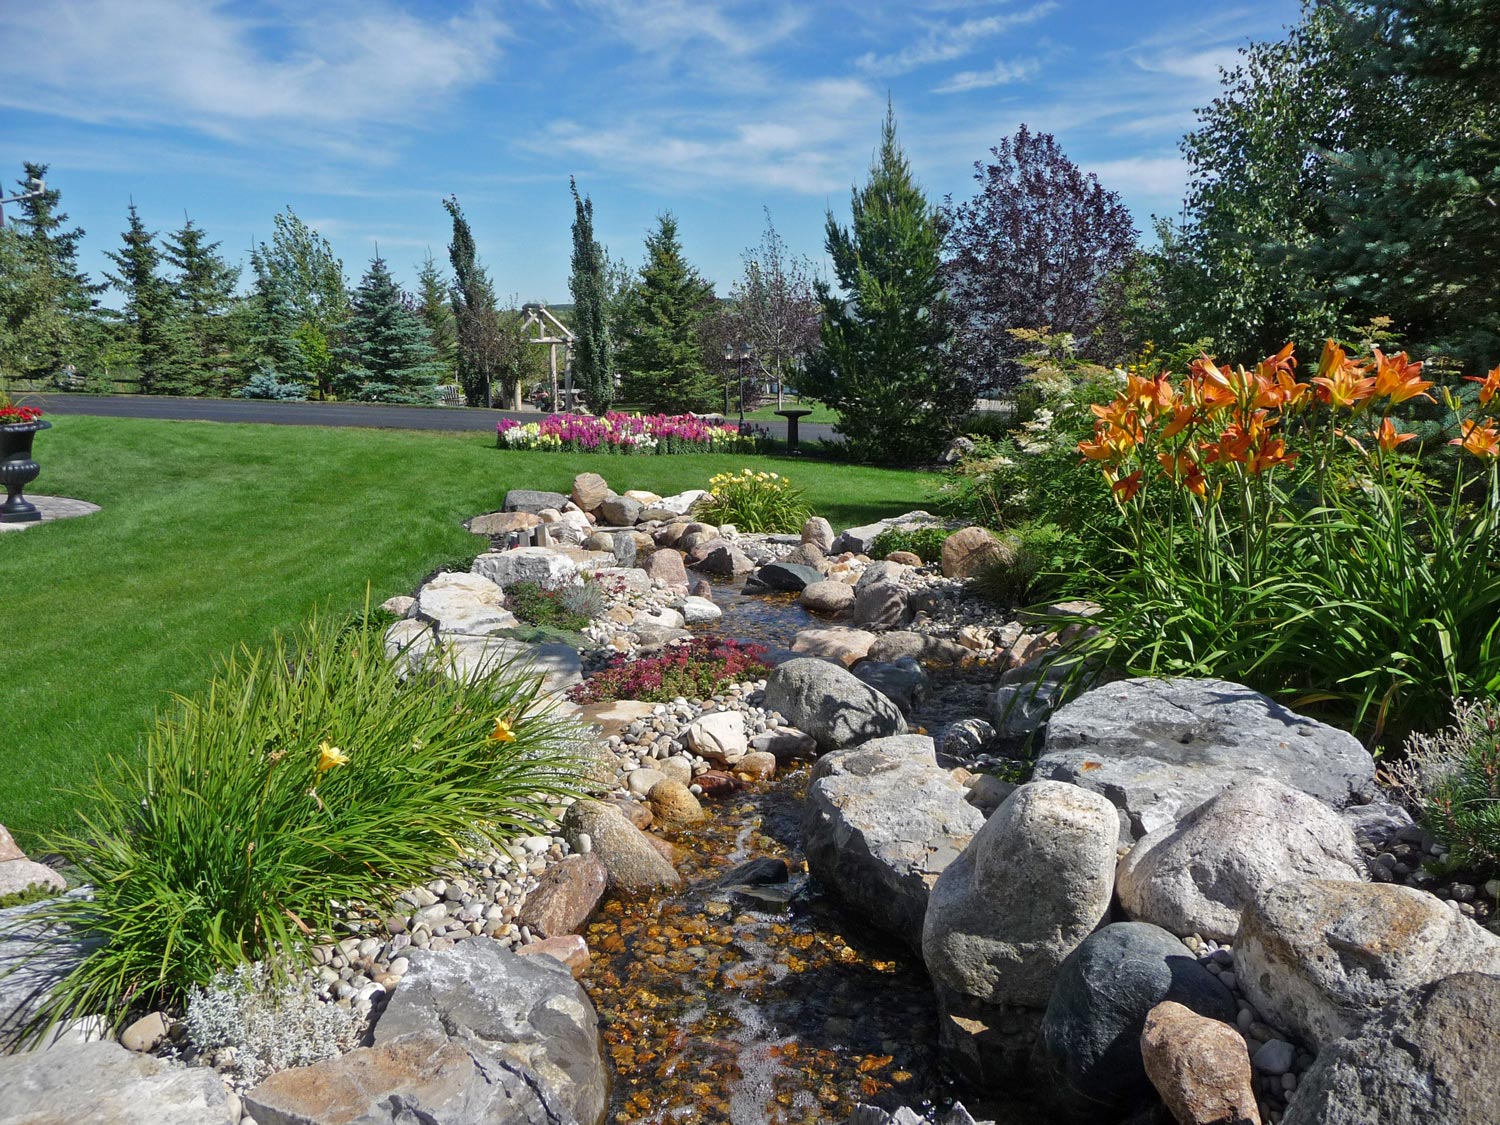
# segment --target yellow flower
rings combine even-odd
[[[510,724],[503,716],[496,716],[494,729],[490,735],[490,739],[500,742],[512,742],[516,737]]]
[[[349,762],[349,756],[339,748],[330,745],[326,740],[319,745],[319,759],[317,765],[317,771],[321,774],[335,767],[344,765]]]

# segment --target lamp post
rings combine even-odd
[[[30,199],[37,198],[45,194],[46,188],[44,180],[32,176],[28,182],[28,190],[14,196],[0,198],[0,227],[4,226],[4,217],[3,208],[5,204],[20,202]]]
[[[724,348],[723,357],[726,361],[734,361],[736,365],[739,388],[739,427],[743,431],[744,423],[744,399],[745,395],[744,374],[744,362],[753,355],[753,350],[749,342],[743,342],[738,345],[728,345]],[[726,387],[726,411],[727,409],[727,385]]]

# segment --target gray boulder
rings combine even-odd
[[[232,1125],[226,1087],[213,1069],[170,1064],[151,1055],[129,1051],[112,1040],[83,1043],[72,1043],[0,1058],[0,1121],[10,1125]],[[262,1125],[272,1125],[262,1117]]]
[[[851,617],[856,624],[885,629],[898,629],[911,620],[912,612],[906,591],[895,581],[879,581],[856,589]]]
[[[525,512],[537,514],[548,508],[559,511],[569,502],[569,497],[556,492],[524,489],[512,489],[507,492],[502,508],[502,512]]]
[[[733,545],[723,543],[708,552],[697,565],[698,569],[708,574],[726,577],[732,577],[750,573],[755,569],[755,564],[746,554]]]
[[[1284,1125],[1478,1125],[1500,1121],[1500,1018],[1500,976],[1468,973],[1451,976],[1398,998],[1352,1035],[1325,1048],[1302,1078],[1283,1119]]]
[[[756,578],[765,586],[773,591],[799,593],[809,586],[822,580],[822,574],[814,567],[786,561],[775,561],[762,566],[756,573]]]
[[[919,950],[929,891],[945,867],[957,857],[983,823],[983,816],[965,801],[965,789],[936,764],[931,739],[906,735],[875,739],[858,748],[828,755],[818,761],[806,801],[804,848],[810,873],[835,897],[865,918]]]
[[[1456,973],[1500,974],[1500,939],[1428,893],[1404,886],[1320,880],[1284,883],[1258,895],[1245,911],[1235,945],[1236,975],[1243,993],[1273,1022],[1297,1034],[1317,1051],[1354,1032],[1361,1023],[1405,993]]]
[[[1074,1121],[1112,1125],[1126,1114],[1153,1104],[1156,1095],[1143,1063],[1140,1041],[1148,1013],[1159,1003],[1172,1000],[1205,1017],[1232,1023],[1238,1011],[1233,995],[1174,935],[1159,927],[1136,921],[1109,924],[1086,938],[1062,963],[1044,1016],[1034,1055],[1033,1076],[1040,1090]]]
[[[1334,809],[1365,802],[1375,793],[1373,757],[1351,734],[1302,716],[1242,685],[1220,680],[1135,678],[1095,688],[1057,709],[1048,722],[1045,748],[1037,764],[1035,777],[1071,782],[1107,795],[1119,810],[1121,841],[1128,842],[1176,821],[1236,781],[1253,776],[1267,776],[1319,799]]]
[[[905,732],[906,725],[899,709],[886,697],[831,661],[801,656],[776,667],[768,678],[763,704],[766,709],[779,712],[789,724],[812,736],[822,750],[827,751],[854,746],[872,739]]]
[[[880,635],[871,647],[869,655],[871,659],[883,661],[894,661],[904,657],[910,657],[928,664],[944,666],[956,665],[972,654],[960,644],[942,637],[914,631],[892,631]]]
[[[576,580],[579,568],[576,562],[560,551],[549,547],[524,547],[515,549],[481,554],[471,566],[473,573],[487,578],[504,589],[519,582],[529,582],[549,590],[571,584]]]
[[[686,590],[689,584],[682,554],[674,549],[665,548],[654,551],[646,559],[642,568],[647,575],[662,582],[670,588]]]
[[[489,578],[479,574],[463,572],[443,572],[435,576],[419,589],[411,612],[417,619],[432,622],[440,634],[485,635],[516,626],[520,623],[504,606],[504,596],[501,587]]]
[[[1042,781],[1020,786],[984,824],[958,859],[948,865],[933,887],[923,928],[922,951],[930,975],[943,989],[988,1003],[1040,1008],[1047,1004],[1059,965],[1106,918],[1110,907],[1116,848],[1114,808],[1100,795],[1061,782]]]
[[[1132,918],[1154,923],[1178,934],[1196,933],[1220,942],[1233,942],[1245,906],[1260,893],[1289,880],[1323,879],[1363,881],[1366,867],[1353,834],[1341,816],[1319,801],[1269,778],[1251,778],[1236,783],[1188,814],[1180,823],[1161,827],[1141,839],[1117,868],[1116,890],[1123,907]]]
[[[805,608],[814,612],[828,614],[839,614],[852,607],[855,599],[853,588],[844,582],[834,579],[822,579],[806,586],[799,595],[799,604]]]
[[[916,510],[897,517],[881,520],[871,524],[849,528],[839,535],[830,548],[829,553],[836,554],[848,551],[857,554],[866,553],[869,547],[880,533],[890,528],[909,530],[925,527],[944,526],[941,519],[926,511]]]
[[[414,667],[434,667],[451,677],[472,680],[489,673],[497,667],[506,666],[516,673],[540,676],[547,692],[561,692],[581,681],[581,659],[577,650],[570,645],[559,642],[531,644],[505,637],[476,637],[464,635],[453,635],[424,652],[414,645],[406,652]]]
[[[582,834],[591,838],[592,853],[606,867],[611,888],[627,893],[679,887],[682,879],[673,867],[658,851],[646,834],[632,824],[615,805],[603,801],[581,800],[570,806],[562,821],[562,833],[576,852],[579,848],[578,840]]]
[[[602,501],[596,511],[602,524],[617,527],[633,527],[642,514],[642,505],[632,498],[610,494]]]
[[[908,715],[927,697],[929,682],[928,675],[920,663],[912,657],[902,657],[892,663],[869,659],[861,661],[851,669],[856,678],[880,692],[897,705],[903,713]]]

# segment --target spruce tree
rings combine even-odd
[[[122,233],[123,249],[107,253],[119,272],[106,275],[125,298],[124,318],[132,332],[141,393],[190,394],[197,390],[190,341],[177,307],[172,284],[158,274],[161,258],[153,232],[147,231],[132,200],[128,208],[128,229]]]
[[[254,278],[249,302],[247,342],[242,368],[244,378],[268,377],[281,382],[308,384],[314,379],[306,366],[297,334],[299,323],[281,276],[270,268],[261,248],[253,248],[249,257]]]
[[[429,250],[418,274],[417,309],[427,328],[429,341],[437,355],[437,360],[443,369],[442,382],[452,382],[456,377],[456,332],[447,283]]]
[[[599,415],[606,413],[612,404],[615,392],[613,350],[606,310],[606,257],[603,248],[594,238],[592,200],[579,195],[575,181],[570,177],[570,187],[575,205],[575,217],[572,229],[573,248],[570,290],[574,300],[574,324],[577,337],[574,347],[574,378],[590,410]]]
[[[491,405],[493,384],[504,369],[507,349],[502,339],[494,291],[484,267],[479,263],[472,233],[456,197],[451,197],[443,202],[453,223],[453,240],[449,247],[450,258],[454,271],[454,282],[450,294],[456,329],[458,378],[470,405]]]
[[[335,357],[341,364],[338,387],[343,395],[362,400],[407,403],[431,403],[440,368],[423,319],[409,306],[378,251],[353,298],[350,320],[343,326],[344,343]]]
[[[206,233],[185,216],[184,226],[164,237],[161,257],[178,272],[173,284],[173,295],[192,349],[194,363],[200,373],[197,381],[201,388],[222,392],[229,390],[233,375],[233,321],[229,315],[239,277],[239,268],[228,263],[219,252],[220,243],[207,241]]]
[[[699,334],[700,321],[713,302],[713,288],[685,260],[678,237],[676,219],[668,212],[659,217],[658,228],[646,238],[646,259],[628,302],[618,360],[626,399],[664,412],[709,411],[716,407],[719,384],[704,365]]]
[[[840,411],[839,431],[848,439],[853,453],[862,459],[910,463],[933,458],[973,406],[973,390],[949,360],[950,318],[942,274],[943,223],[914,180],[897,139],[893,112],[888,109],[880,146],[865,186],[851,191],[852,227],[841,227],[830,210],[826,223],[826,246],[842,296],[820,280],[816,286],[823,313],[820,348],[809,357],[800,390]]]

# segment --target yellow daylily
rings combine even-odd
[[[339,748],[331,745],[326,740],[319,744],[319,757],[317,765],[317,769],[320,774],[338,766],[349,764],[349,756]]]
[[[511,742],[515,740],[516,736],[508,720],[502,716],[496,716],[494,728],[489,737],[493,740],[500,742]]]

